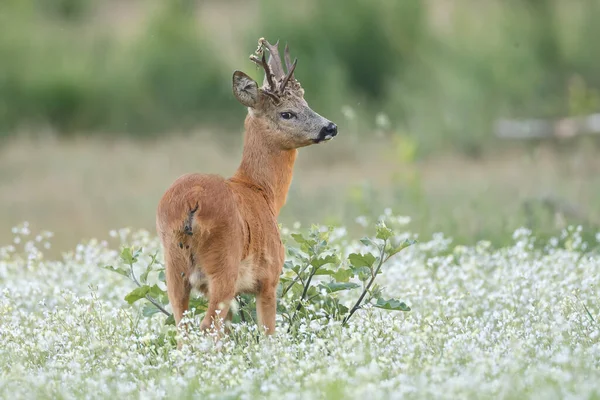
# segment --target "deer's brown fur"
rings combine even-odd
[[[277,217],[286,200],[298,148],[330,139],[338,133],[335,125],[310,109],[303,97],[305,93],[294,76],[295,63],[290,63],[287,45],[285,57],[288,73],[284,75],[276,44],[272,45],[262,38],[257,53],[250,58],[265,69],[265,82],[261,88],[243,72],[235,71],[233,78],[233,92],[237,99],[249,109],[245,124],[244,148],[241,162],[235,174],[229,180],[217,175],[187,174],[177,179],[160,199],[157,212],[157,229],[165,254],[167,291],[177,326],[188,307],[191,289],[195,287],[208,297],[209,305],[206,315],[201,324],[201,329],[209,329],[213,323],[218,329],[220,318],[228,317],[231,300],[239,293],[256,294],[259,323],[269,335],[275,332],[276,290],[284,261],[284,251],[277,224]],[[267,64],[263,51],[266,47],[272,56]]]

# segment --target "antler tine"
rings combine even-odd
[[[281,84],[280,87],[280,92],[283,93],[287,84],[289,80],[289,79],[293,77],[293,74],[297,64],[297,58],[296,58],[291,66],[288,70],[288,72]]]
[[[273,71],[273,73],[277,79],[282,78],[285,74],[281,63],[281,59],[278,50],[279,39],[273,46],[265,39],[262,41],[269,51],[270,55],[269,59],[269,63]]]
[[[289,47],[287,43],[286,44],[284,52],[284,57],[288,74],[292,66],[289,49]],[[294,79],[293,73],[291,76],[292,79]]]
[[[276,88],[276,84],[273,80],[273,75],[271,71],[271,68],[267,62],[265,56],[264,52],[262,53],[262,57],[260,60],[257,56],[253,55],[250,56],[250,59],[257,64],[257,65],[262,66],[265,71],[265,75],[271,91],[275,92]]]

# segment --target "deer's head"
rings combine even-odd
[[[233,92],[238,101],[248,108],[251,116],[262,119],[268,127],[269,140],[278,144],[283,148],[292,149],[330,140],[337,135],[337,126],[311,109],[304,98],[304,90],[294,76],[297,60],[292,63],[289,54],[289,49],[287,45],[284,53],[287,73],[284,72],[278,50],[278,42],[273,45],[261,37],[256,53],[250,56],[251,60],[264,69],[265,73],[265,78],[261,88],[252,78],[240,71],[235,71],[233,75]],[[265,48],[269,53],[269,62],[266,61]]]

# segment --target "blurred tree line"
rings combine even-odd
[[[239,65],[231,65],[222,56],[220,46],[227,45],[197,23],[198,3],[190,0],[165,1],[144,23],[143,33],[130,40],[119,40],[107,25],[105,34],[86,34],[87,21],[92,17],[98,0],[3,0],[0,4],[0,137],[48,127],[62,135],[93,134],[163,135],[200,126],[238,127],[245,112],[231,96],[231,72],[237,68],[263,79],[247,59],[260,36],[289,42],[293,55],[299,58],[298,75],[314,108],[339,121],[343,128],[365,135],[372,134],[377,115],[387,115],[387,130],[412,137],[423,152],[451,146],[475,153],[488,141],[493,120],[500,116],[523,117],[552,117],[599,111],[600,52],[595,41],[600,37],[600,0],[443,1],[397,0],[308,0],[300,4],[273,0],[256,0],[257,16],[248,26],[240,40],[247,52]]]

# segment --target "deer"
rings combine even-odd
[[[203,331],[227,329],[224,323],[232,320],[231,303],[238,294],[255,295],[259,331],[271,336],[275,333],[276,323],[277,290],[285,259],[285,251],[279,231],[278,216],[286,201],[299,148],[331,140],[338,132],[337,125],[311,109],[304,97],[304,90],[294,74],[298,59],[292,63],[287,43],[284,52],[286,71],[284,71],[278,47],[279,39],[274,45],[260,37],[256,52],[249,59],[265,72],[262,87],[243,71],[235,70],[232,79],[233,96],[247,109],[244,125],[244,141],[241,161],[235,173],[228,179],[216,174],[188,173],[176,179],[159,200],[156,217],[156,227],[164,252],[166,282],[168,298],[171,305],[176,326],[181,329],[180,323],[189,306],[191,290],[196,289],[208,300],[208,308],[199,328]],[[270,55],[267,63],[265,55],[266,51]]]

